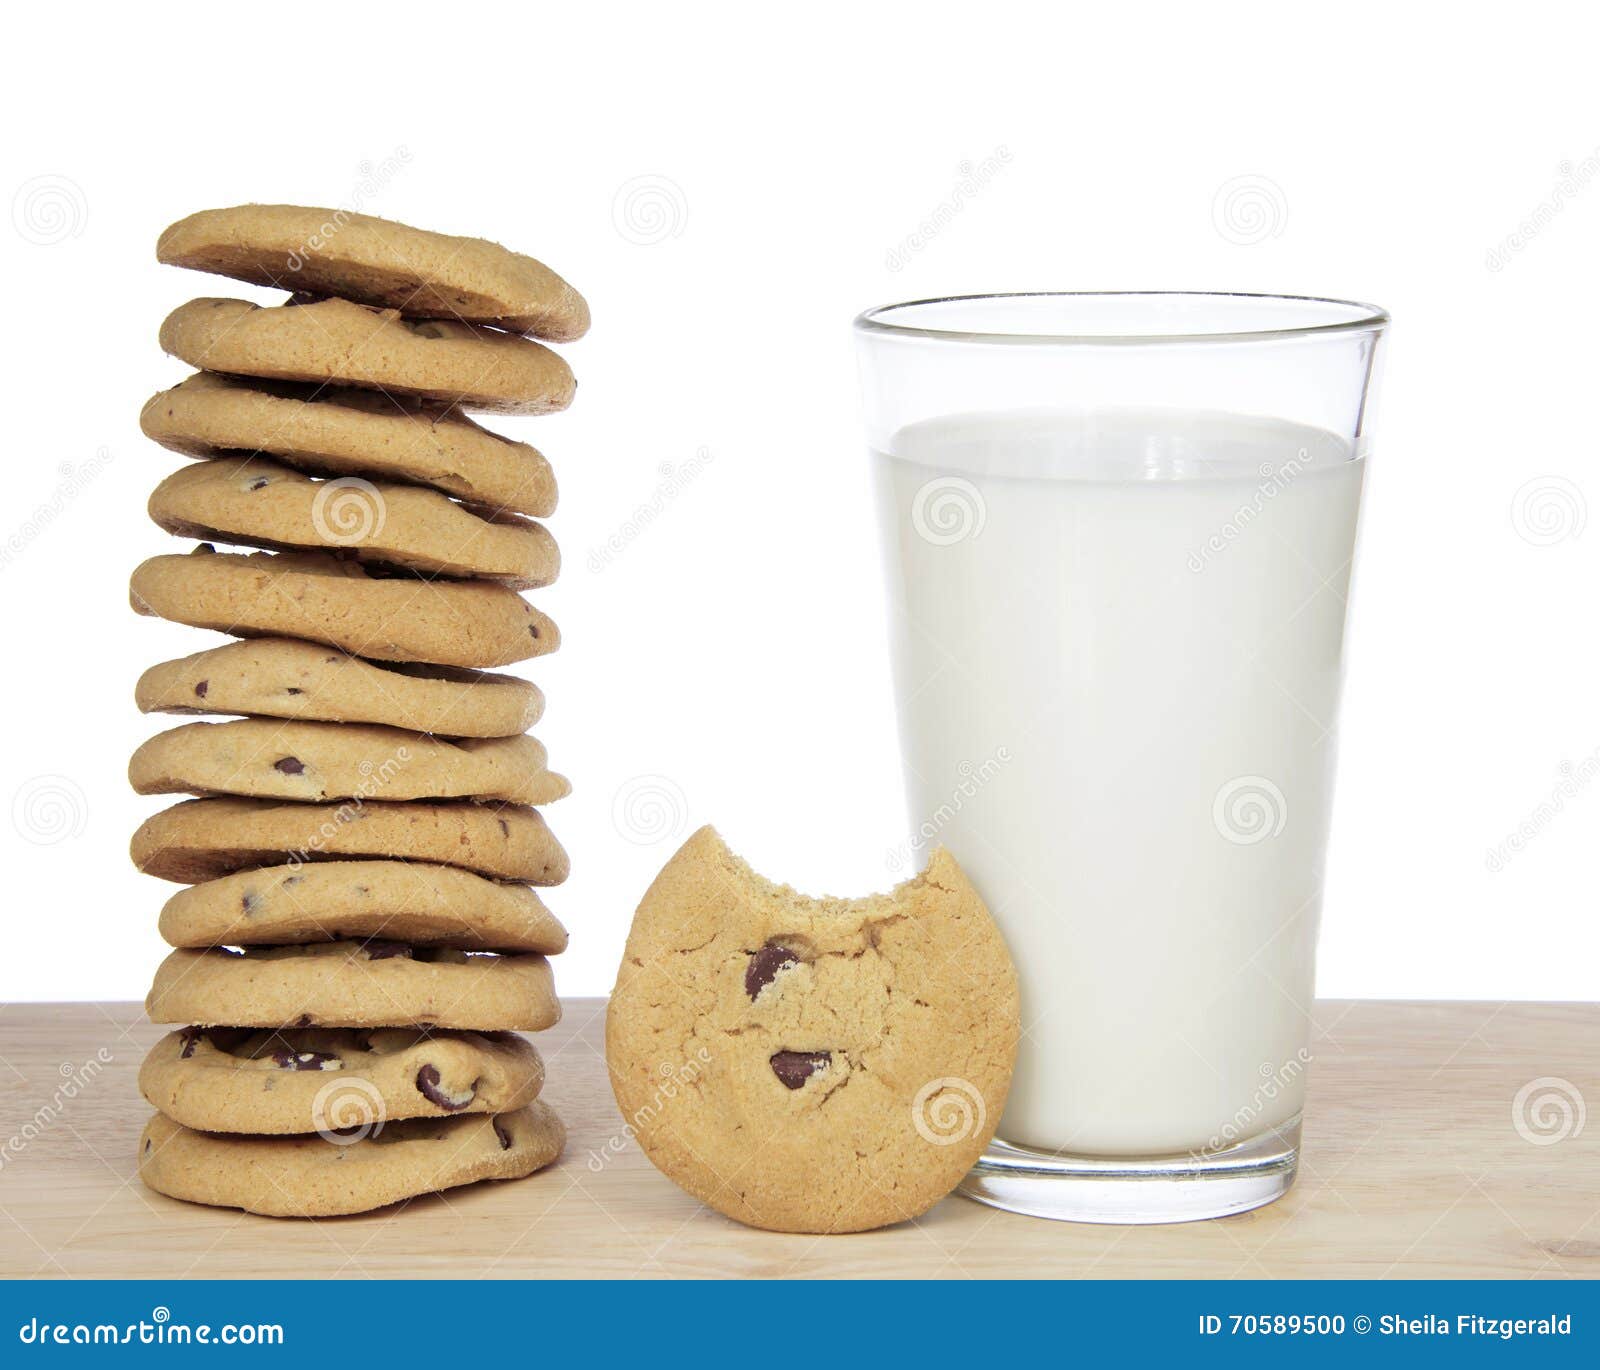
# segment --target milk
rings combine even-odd
[[[1348,582],[1364,463],[1334,434],[1272,420],[1207,412],[1111,410],[964,415],[911,425],[873,458],[888,557],[897,700],[916,848],[950,847],[1001,925],[1021,977],[1024,1037],[999,1137],[1012,1144],[1085,1156],[1168,1155],[1216,1151],[1295,1118],[1303,1096]]]

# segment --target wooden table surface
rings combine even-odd
[[[568,1151],[559,1165],[528,1180],[462,1189],[367,1215],[313,1222],[279,1221],[181,1203],[146,1191],[135,1177],[135,1143],[148,1113],[134,1082],[143,1051],[160,1034],[133,1004],[16,1004],[0,1010],[0,1274],[53,1277],[670,1277],[1505,1277],[1553,1279],[1600,1276],[1600,1120],[1582,1127],[1585,1098],[1600,1107],[1600,1004],[1325,1002],[1320,1005],[1300,1182],[1283,1201],[1231,1219],[1164,1227],[1103,1227],[1035,1221],[950,1197],[916,1223],[849,1237],[790,1236],[745,1229],[696,1203],[656,1172],[623,1133],[601,1057],[603,1000],[572,1000],[561,1027],[539,1037],[551,1074],[546,1095],[570,1126]]]

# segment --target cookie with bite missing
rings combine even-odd
[[[550,770],[544,746],[531,736],[452,740],[373,725],[246,718],[224,723],[188,723],[153,736],[135,751],[127,770],[132,788],[139,794],[213,794],[322,802],[371,795],[379,785],[385,801],[468,798],[522,805],[548,804],[571,792],[567,778]]]
[[[487,240],[428,231],[351,210],[282,205],[248,204],[197,212],[167,227],[157,243],[158,260],[260,285],[330,295],[397,310],[410,317],[456,319],[499,327],[556,341],[580,338],[589,326],[588,304],[570,284],[540,261]]]
[[[575,378],[563,358],[531,339],[457,321],[409,319],[392,310],[375,309],[334,297],[265,307],[239,299],[201,298],[176,308],[162,324],[159,336],[163,350],[200,369],[231,375],[383,390],[470,410],[515,414],[543,414],[564,410],[574,397]]]
[[[173,950],[158,968],[145,1005],[151,1022],[265,1028],[324,1026],[361,1027],[435,1027],[479,1030],[536,1031],[550,1027],[561,1018],[548,961],[537,953],[481,953],[372,939],[366,941],[229,949]]]
[[[138,708],[145,713],[263,715],[276,718],[378,724],[448,737],[504,737],[526,732],[542,717],[544,694],[530,682],[514,676],[420,663],[374,662],[311,641],[268,637],[245,639],[151,667],[138,680],[135,693]]]
[[[275,1031],[190,1027],[166,1035],[149,1051],[139,1071],[139,1087],[147,1101],[176,1123],[211,1133],[302,1134],[417,1117],[445,1117],[466,1113],[501,1113],[524,1107],[537,1097],[544,1079],[543,1063],[532,1044],[516,1034],[389,1028],[382,1029],[310,1028]]]
[[[130,604],[138,612],[238,636],[295,636],[375,659],[477,668],[507,665],[556,650],[560,639],[555,624],[507,586],[479,581],[449,581],[375,575],[363,565],[324,552],[225,554],[203,544],[189,555],[158,555],[136,567],[130,583]]]
[[[351,476],[320,481],[262,458],[219,458],[184,467],[160,482],[146,506],[154,523],[178,536],[272,550],[336,550],[354,560],[404,568],[426,576],[490,579],[522,590],[551,584],[558,574],[561,559],[554,539],[542,525],[512,514],[480,515],[438,492],[391,482],[375,483]]]
[[[321,1217],[363,1212],[414,1197],[484,1180],[522,1178],[552,1163],[560,1154],[566,1134],[556,1113],[539,1100],[511,1113],[400,1120],[375,1130],[358,1126],[349,1134],[265,1137],[209,1133],[188,1129],[157,1112],[146,1126],[139,1145],[139,1177],[150,1189],[173,1198],[279,1217]]]
[[[531,887],[488,879],[458,867],[408,860],[336,860],[245,869],[183,889],[167,901],[160,914],[159,932],[171,946],[189,948],[310,943],[323,941],[386,938],[417,945],[443,945],[475,950],[526,951],[555,954],[567,947],[567,932]]]
[[[916,1218],[954,1188],[988,1144],[1004,1106],[1020,1034],[1017,978],[1000,932],[952,856],[935,850],[924,873],[885,894],[856,900],[809,898],[759,877],[706,827],[693,835],[656,878],[637,910],[607,1013],[606,1054],[617,1103],[648,1158],[669,1178],[710,1207],[751,1226],[795,1232],[854,1232]],[[693,1083],[663,1091],[663,1078]]]
[[[151,816],[134,832],[129,854],[141,872],[181,883],[197,883],[258,866],[348,858],[389,858],[434,862],[462,868],[487,877],[544,886],[562,883],[570,872],[569,858],[536,809],[520,806],[488,806],[467,801],[397,802],[370,799],[320,804],[216,796],[182,802]]]
[[[457,410],[382,392],[259,380],[247,382],[201,371],[147,401],[140,416],[142,432],[166,448],[197,459],[256,453],[315,475],[363,477],[431,487],[479,508],[542,517],[555,512],[557,485],[548,460],[535,448],[484,429]]]

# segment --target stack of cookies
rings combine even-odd
[[[278,306],[209,297],[180,306],[161,327],[162,347],[199,371],[144,406],[144,433],[194,461],[159,484],[148,505],[157,524],[199,546],[144,562],[131,579],[134,609],[238,639],[147,670],[136,687],[141,711],[232,717],[182,725],[154,736],[133,755],[129,777],[138,793],[194,795],[147,820],[131,843],[139,870],[188,885],[163,908],[159,929],[172,946],[146,1002],[152,1020],[182,1026],[155,1045],[140,1073],[141,1090],[158,1110],[140,1141],[140,1176],[154,1189],[180,1198],[281,1216],[350,1213],[477,1180],[526,1176],[559,1155],[564,1128],[539,1095],[544,1068],[523,1032],[549,1028],[560,1015],[546,956],[563,950],[567,934],[533,889],[564,880],[569,860],[538,809],[569,791],[528,729],[544,708],[536,686],[495,669],[556,650],[557,626],[518,593],[555,579],[559,551],[540,523],[557,502],[550,466],[534,448],[480,428],[464,411],[536,415],[566,408],[575,386],[566,361],[536,340],[575,340],[589,324],[584,299],[543,264],[485,241],[446,236],[342,211],[255,205],[194,214],[161,235],[159,260],[295,292]]]

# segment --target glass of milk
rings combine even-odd
[[[1385,312],[1363,304],[1307,298],[1187,293],[1038,294],[931,299],[868,310],[855,323],[888,579],[893,663],[915,865],[940,843],[957,855],[1001,926],[1021,976],[1024,1037],[997,1139],[962,1187],[969,1196],[1012,1211],[1093,1222],[1168,1222],[1230,1214],[1272,1201],[1293,1183],[1299,1149],[1346,612]]]

